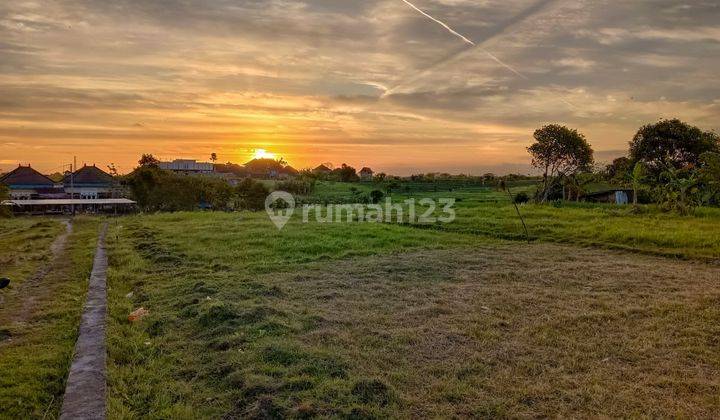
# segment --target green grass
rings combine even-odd
[[[111,227],[110,240],[109,418],[292,417],[539,417],[548,416],[577,417],[640,415],[706,416],[720,408],[717,339],[718,267],[659,258],[543,244],[529,245],[474,235],[381,224],[302,224],[295,220],[279,233],[264,214],[179,213],[124,218]],[[139,323],[128,323],[127,315],[142,306],[151,314]]]
[[[78,331],[79,322],[96,243],[98,219],[75,218],[73,234],[69,237],[67,248],[41,283],[41,287],[30,290],[14,289],[14,294],[5,296],[5,301],[0,311],[0,406],[0,418],[53,418],[58,416],[67,375]],[[10,222],[16,226],[28,226],[31,230],[46,225],[53,226],[53,233],[59,233],[55,221],[40,219],[15,219]],[[27,319],[16,319],[31,296],[35,300]],[[47,249],[51,239],[43,234],[41,242],[34,242],[32,249]],[[21,231],[14,236],[22,241],[28,238],[27,232]],[[29,268],[15,272],[25,272],[33,270]],[[41,264],[48,264],[52,261],[42,260]]]
[[[287,393],[309,381],[340,381],[345,374],[343,363],[331,355],[272,341],[284,331],[301,330],[315,321],[311,314],[296,318],[286,318],[282,311],[269,306],[265,301],[283,293],[254,280],[259,276],[296,271],[301,267],[316,263],[414,249],[436,249],[487,242],[479,238],[418,230],[383,224],[320,224],[302,225],[296,219],[279,233],[263,213],[222,214],[179,213],[126,218],[111,233],[121,238],[120,242],[111,244],[110,297],[111,305],[109,378],[111,418],[218,416],[231,410],[230,401],[244,401],[250,404],[263,404],[255,399],[273,371],[284,366],[297,370],[297,380],[287,384]],[[212,349],[225,349],[237,342],[260,342],[252,352],[223,353],[226,360],[220,362]],[[152,316],[139,326],[127,322],[128,313],[142,306],[150,309]],[[262,369],[232,374],[225,366],[251,363],[260,362]],[[240,390],[234,381],[244,381]]]
[[[312,193],[306,197],[301,197],[301,200],[314,203],[343,203],[352,201],[353,193],[352,188],[359,194],[368,195],[372,190],[376,189],[383,190],[382,186],[372,183],[367,182],[351,183],[346,183],[330,181],[317,181]]]
[[[62,231],[64,227],[59,221],[51,219],[21,218],[12,218],[6,219],[0,218],[0,268],[0,277],[7,277],[13,281],[12,286],[19,286],[22,281],[34,273],[41,264],[46,263],[50,256],[50,244]]]
[[[717,229],[720,224],[720,209],[714,208],[698,209],[693,216],[685,216],[664,212],[653,206],[643,206],[636,212],[629,206],[622,206],[581,203],[565,203],[561,206],[527,204],[519,207],[526,224],[531,238],[535,241],[569,243],[585,246],[594,246],[682,258],[692,258],[710,260],[720,260],[720,234]],[[512,205],[506,202],[490,203],[477,201],[472,198],[456,203],[457,218],[453,223],[433,225],[433,228],[446,231],[477,234],[501,239],[524,240],[525,234],[521,221]]]
[[[629,207],[589,204],[521,205],[533,242],[525,245],[522,227],[506,193],[483,187],[454,188],[450,191],[419,190],[393,193],[393,200],[455,197],[457,221],[423,228],[404,225],[356,223],[301,223],[299,210],[282,232],[275,229],[264,212],[144,214],[112,220],[109,236],[109,418],[294,417],[592,417],[643,416],[709,417],[720,408],[719,311],[718,267],[706,261],[720,259],[720,209],[698,209],[693,216],[677,216],[645,205],[637,213]],[[53,271],[53,299],[42,299],[42,309],[26,329],[2,326],[13,341],[0,348],[0,369],[10,372],[0,391],[0,402],[15,417],[56,416],[92,256],[98,220],[81,219],[71,242],[72,261]],[[60,228],[45,219],[13,219],[0,232],[13,248],[0,250],[13,276],[31,275],[47,257],[47,247]],[[320,202],[348,202],[353,186],[366,193],[373,184],[320,183],[313,199]],[[137,324],[127,321],[128,314],[141,306],[151,314]],[[512,191],[531,191],[532,185],[522,184]],[[669,256],[697,260],[689,262],[655,256]]]
[[[698,208],[693,215],[685,216],[661,211],[657,206],[641,205],[637,211],[630,206],[620,206],[604,204],[564,202],[560,206],[527,204],[519,206],[526,223],[531,239],[535,241],[570,243],[585,246],[595,246],[682,258],[692,258],[708,260],[720,260],[720,208]],[[451,192],[431,192],[407,194],[397,193],[392,195],[393,200],[400,201],[410,198],[456,198],[457,219],[452,223],[429,226],[438,230],[482,235],[500,239],[525,240],[525,234],[522,224],[506,193],[490,189],[473,191],[459,190]],[[522,191],[531,192],[531,186],[513,188],[513,194]]]

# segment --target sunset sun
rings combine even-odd
[[[253,155],[253,159],[275,159],[276,155],[264,149],[255,149]]]

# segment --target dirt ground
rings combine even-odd
[[[457,250],[426,251],[355,259],[317,265],[300,273],[290,272],[261,279],[263,283],[276,285],[285,295],[278,305],[291,312],[316,314],[316,326],[296,338],[306,345],[324,348],[352,361],[356,375],[380,378],[394,390],[403,415],[415,417],[454,416],[651,416],[712,417],[720,411],[720,270],[719,266],[611,251],[545,244],[517,245]]]

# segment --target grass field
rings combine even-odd
[[[52,219],[23,219],[1,220],[3,243],[13,243],[13,254],[3,247],[3,257],[12,264],[0,265],[0,275],[7,275],[14,280],[10,289],[0,290],[0,373],[0,418],[53,418],[58,417],[66,378],[76,338],[85,291],[95,249],[98,219],[78,218],[73,222],[73,233],[68,237],[65,249],[52,258],[49,245],[64,229],[60,221]],[[45,274],[42,265],[50,266]]]
[[[302,223],[299,213],[279,232],[264,212],[154,214],[111,219],[109,235],[108,417],[115,419],[148,418],[278,418],[339,417],[343,418],[508,417],[712,417],[720,410],[720,242],[720,211],[700,208],[693,216],[677,216],[654,209],[566,203],[560,206],[521,205],[532,240],[527,244],[514,208],[505,193],[475,186],[444,191],[428,190],[392,193],[393,200],[456,197],[457,221],[423,227],[385,223]],[[0,235],[11,247],[0,250],[4,272],[18,279],[18,288],[3,292],[4,305],[0,310],[0,369],[8,373],[0,383],[1,417],[56,417],[60,404],[100,219],[77,218],[62,259],[53,260],[49,247],[63,229],[56,219],[33,218],[2,221]],[[21,286],[49,263],[48,292],[38,295],[25,323],[11,319],[26,302]],[[315,195],[345,203],[355,192],[337,183],[320,185]],[[142,306],[151,314],[137,323],[128,322],[127,315]]]
[[[520,206],[520,211],[525,220],[532,241],[570,243],[585,246],[597,246],[681,258],[691,258],[720,261],[720,208],[699,208],[689,217],[661,211],[655,206],[642,206],[637,209],[627,206],[604,204],[565,202],[559,205],[537,205],[529,203]],[[525,234],[522,223],[510,201],[508,193],[487,188],[478,190],[456,190],[452,192],[397,193],[392,195],[392,199],[400,202],[409,198],[419,199],[424,198],[436,199],[447,197],[458,199],[456,203],[457,218],[454,223],[437,225],[430,227],[447,231],[475,234],[503,239],[524,240]],[[521,186],[511,189],[514,194],[521,192],[532,193],[532,186]]]
[[[60,223],[51,220],[22,218],[20,219],[0,219],[0,259],[0,277],[6,277],[13,280],[13,285],[18,285],[35,272],[41,264],[50,258],[50,245],[56,236],[62,231],[63,227]]]
[[[720,291],[718,266],[610,251],[540,243],[524,244],[479,235],[373,224],[291,224],[279,233],[263,214],[173,214],[122,219],[113,232],[120,238],[111,247],[110,412],[112,418],[160,417],[164,418],[326,416],[334,417],[535,416],[607,416],[638,415],[709,416],[720,408],[720,362],[718,337]],[[128,324],[127,314],[142,305],[152,314],[139,324]]]

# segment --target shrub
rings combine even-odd
[[[516,194],[514,198],[514,203],[517,204],[523,204],[529,202],[530,199],[527,193],[523,192],[519,192],[521,193]]]
[[[306,196],[312,193],[315,187],[315,180],[310,178],[302,179],[289,180],[283,181],[277,184],[276,190],[284,191],[296,195],[302,195]]]
[[[10,198],[9,190],[5,185],[1,184],[0,185],[0,202],[1,202]],[[0,205],[0,217],[8,217],[12,214],[8,206],[4,206]]]

